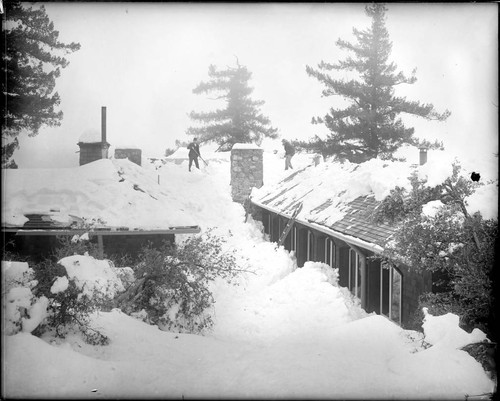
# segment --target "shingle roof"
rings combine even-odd
[[[344,234],[356,237],[370,243],[383,246],[394,231],[394,227],[384,223],[374,223],[373,213],[380,202],[376,201],[373,195],[367,196],[360,196],[348,204],[349,210],[344,218],[334,223],[331,227],[334,230]]]
[[[326,163],[321,167],[311,166],[293,173],[277,184],[257,190],[252,192],[251,201],[255,204],[282,215],[290,216],[298,204],[302,202],[304,207],[297,217],[298,222],[319,226],[346,236],[353,237],[367,243],[383,247],[394,232],[395,227],[385,223],[376,222],[374,218],[374,211],[380,203],[371,189],[370,183],[366,182],[367,178],[366,171],[356,166],[339,166],[332,163]]]

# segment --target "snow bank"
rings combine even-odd
[[[217,320],[213,335],[218,338],[231,339],[244,339],[249,342],[290,341],[301,342],[305,338],[328,336],[333,330],[349,322],[368,316],[360,307],[359,301],[346,289],[338,286],[338,272],[323,263],[306,262],[303,268],[294,270],[280,279],[259,288],[246,283],[245,291],[226,292],[226,297],[217,296],[216,315]],[[236,327],[233,322],[243,322]],[[295,328],[290,332],[291,327]]]
[[[480,330],[476,328],[470,333],[468,333],[459,327],[459,316],[449,313],[439,316],[433,316],[429,314],[427,308],[423,308],[424,314],[424,322],[422,325],[425,335],[425,341],[435,346],[459,349],[469,344],[485,341],[486,339],[486,334]]]

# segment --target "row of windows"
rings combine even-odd
[[[365,306],[370,311],[374,311],[385,316],[401,325],[402,281],[402,275],[395,267],[379,262],[372,262],[364,268],[370,272],[363,275],[361,260],[363,256],[350,247],[347,255],[347,247],[342,247],[345,257],[340,258],[339,249],[335,243],[330,237],[316,236],[312,230],[307,229],[307,235],[300,229],[300,239],[298,226],[294,225],[290,231],[286,245],[287,249],[295,252],[300,267],[306,261],[320,261],[332,267],[339,267],[340,282],[349,289],[353,295],[360,299],[365,298]],[[274,219],[268,214],[264,226],[271,239],[277,241],[285,226],[280,219]],[[305,247],[299,245],[299,239],[306,241]],[[363,284],[363,280],[368,281]]]

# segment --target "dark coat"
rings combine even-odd
[[[295,150],[293,146],[288,142],[284,142],[283,146],[284,146],[286,156],[287,155],[293,156],[295,154]]]
[[[194,142],[191,142],[187,147],[189,150],[189,158],[198,158],[200,155],[199,144]]]

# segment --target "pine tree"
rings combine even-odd
[[[344,158],[354,162],[360,162],[376,157],[392,159],[395,151],[404,144],[420,145],[419,140],[414,137],[414,128],[407,128],[398,116],[404,113],[422,117],[429,120],[445,120],[450,114],[449,110],[440,115],[435,111],[433,105],[408,100],[404,97],[395,96],[394,89],[396,85],[416,83],[415,68],[409,78],[401,72],[396,72],[397,65],[389,61],[392,46],[385,24],[386,7],[382,4],[372,4],[365,7],[366,14],[372,18],[371,27],[361,31],[353,27],[353,33],[357,40],[355,44],[339,39],[336,43],[338,47],[355,54],[333,65],[322,60],[317,69],[306,66],[307,74],[319,80],[326,87],[322,92],[323,96],[338,95],[350,101],[351,105],[343,109],[331,109],[324,118],[318,117],[312,119],[313,124],[325,124],[330,131],[325,141],[316,136],[308,142],[301,143],[303,147]],[[329,74],[330,70],[357,74],[356,79],[336,79]],[[427,141],[426,145],[434,148],[443,146],[437,142],[430,145]]]
[[[216,99],[223,99],[226,103],[226,108],[208,112],[190,112],[190,118],[204,125],[197,127],[191,127],[186,131],[187,135],[199,137],[200,142],[214,142],[218,144],[220,150],[230,150],[235,143],[253,143],[260,144],[264,137],[277,138],[277,129],[269,127],[271,121],[260,113],[259,108],[265,101],[255,101],[250,98],[253,88],[249,87],[248,83],[252,75],[245,66],[241,66],[237,61],[235,68],[229,67],[224,70],[219,70],[213,65],[209,65],[209,73],[210,81],[200,83],[192,92],[196,94],[211,93],[218,93],[219,95]]]
[[[4,2],[5,9],[4,20],[4,45],[2,49],[2,84],[2,90],[4,98],[2,105],[3,120],[2,125],[2,167],[16,167],[15,161],[11,159],[15,150],[19,148],[17,137],[21,132],[27,132],[29,136],[36,136],[42,126],[58,126],[63,116],[63,112],[55,109],[60,103],[59,93],[54,92],[56,78],[60,76],[60,68],[65,68],[69,63],[63,56],[80,49],[80,43],[64,44],[58,40],[59,32],[54,29],[54,24],[49,18],[43,5],[35,8],[29,7],[18,1]]]

